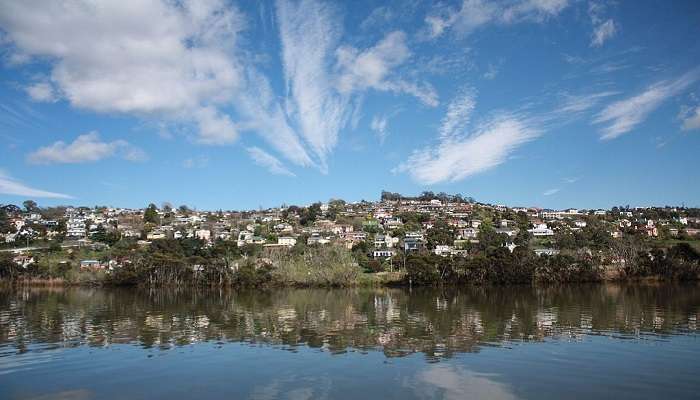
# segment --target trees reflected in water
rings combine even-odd
[[[546,288],[532,286],[399,289],[292,289],[260,291],[153,289],[26,288],[0,291],[0,354],[28,351],[35,347],[98,346],[125,343],[164,350],[199,342],[225,343],[238,342],[279,346],[293,351],[298,346],[321,348],[333,352],[382,350],[389,358],[422,351],[428,358],[439,359],[463,352],[474,352],[484,345],[498,345],[515,341],[539,341],[549,338],[576,340],[590,333],[633,338],[638,336],[695,333],[700,312],[700,287],[696,285],[584,285]]]

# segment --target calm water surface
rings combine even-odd
[[[700,398],[700,339],[697,322],[700,311],[700,287],[696,285],[622,286],[604,285],[544,289],[527,287],[444,289],[361,289],[248,291],[100,289],[32,289],[0,291],[0,399],[359,399],[425,399],[670,398]]]

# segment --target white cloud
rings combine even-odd
[[[53,87],[50,83],[46,82],[40,82],[29,85],[26,89],[27,93],[33,100],[41,102],[54,102],[58,100],[58,96]]]
[[[397,115],[402,112],[402,109],[398,108],[388,113],[373,116],[373,117],[370,123],[370,129],[374,131],[377,135],[382,144],[386,138],[389,134],[387,127],[389,120],[393,118]]]
[[[265,76],[251,68],[247,70],[246,85],[236,100],[236,107],[243,120],[240,124],[240,130],[251,130],[255,131],[288,160],[293,163],[300,166],[313,166],[314,164],[295,130],[290,125],[286,115],[280,103],[276,99],[269,82]]]
[[[215,107],[208,106],[202,107],[192,111],[193,115],[198,127],[199,135],[198,142],[205,144],[219,145],[232,143],[238,138],[238,131],[228,115],[220,113]]]
[[[689,109],[682,118],[682,130],[689,130],[700,129],[700,105],[693,110]]]
[[[439,134],[441,138],[448,138],[456,135],[464,130],[469,122],[472,113],[476,105],[475,94],[473,90],[469,88],[464,88],[448,106],[446,114],[443,118],[439,130]]]
[[[413,95],[429,106],[437,105],[437,95],[433,87],[426,83],[414,83],[395,77],[392,71],[407,60],[411,54],[406,45],[405,33],[391,32],[375,45],[366,49],[359,49],[348,46],[340,46],[341,26],[337,12],[332,5],[314,0],[288,1],[279,0],[276,7],[282,48],[282,62],[287,94],[284,105],[287,118],[309,148],[309,155],[322,172],[327,172],[327,158],[337,144],[339,132],[346,126],[359,105],[357,98],[369,89]],[[278,149],[285,155],[291,152],[287,149]],[[303,163],[311,162],[307,160],[296,160]]]
[[[350,93],[371,88],[376,90],[410,94],[416,97],[425,104],[429,106],[437,106],[438,102],[434,88],[426,83],[418,84],[412,83],[390,76],[392,70],[405,62],[411,55],[406,43],[406,36],[404,32],[395,31],[388,34],[374,46],[362,51],[350,46],[342,46],[336,50],[336,54],[340,73],[338,80],[338,88],[341,93]]]
[[[606,140],[616,138],[630,131],[646,119],[646,117],[668,99],[679,94],[698,79],[700,70],[696,69],[674,80],[665,80],[652,85],[639,94],[629,98],[612,103],[603,109],[595,118],[593,122],[597,124],[608,124],[602,130],[601,139]]]
[[[198,126],[204,143],[229,143],[237,137],[231,123],[217,108],[230,100],[240,81],[239,67],[232,54],[238,32],[244,27],[243,19],[232,5],[222,0],[170,2],[154,0],[127,0],[116,2],[48,2],[27,0],[19,2],[3,2],[0,6],[0,23],[16,53],[46,60],[50,66],[50,83],[31,85],[27,90],[32,98],[43,101],[53,99],[58,93],[76,107],[104,113],[121,113],[172,118],[193,122]]]
[[[261,149],[257,147],[248,147],[247,150],[250,156],[257,165],[267,168],[270,173],[278,175],[283,175],[293,177],[296,176],[284,166],[281,161],[272,155]]]
[[[605,41],[611,38],[616,34],[617,30],[616,25],[612,19],[609,19],[604,22],[594,27],[591,43],[590,45],[593,47],[599,47],[603,45]]]
[[[499,70],[498,67],[492,64],[489,64],[485,73],[482,75],[484,79],[491,80],[495,79],[498,74]]]
[[[26,185],[16,180],[0,169],[0,193],[3,194],[21,196],[32,198],[58,198],[69,199],[74,197],[65,194],[52,192],[33,188]]]
[[[479,28],[488,24],[510,24],[529,21],[534,22],[542,22],[557,15],[569,5],[569,0],[527,0],[505,1],[463,0],[459,9],[447,8],[440,6],[435,7],[432,13],[425,18],[429,38],[435,38],[440,36],[450,29],[462,36],[466,35]]]
[[[590,46],[593,47],[599,47],[603,45],[605,41],[613,37],[617,33],[618,25],[611,19],[606,19],[602,16],[604,13],[606,8],[605,4],[595,1],[591,1],[589,4],[588,12],[593,28],[592,36]]]
[[[564,95],[565,99],[563,103],[557,111],[563,114],[578,114],[589,110],[599,104],[601,100],[605,99],[605,98],[619,94],[619,92],[613,91],[604,91],[602,92],[597,92],[580,95]]]
[[[300,133],[317,158],[322,172],[327,170],[327,156],[336,145],[339,131],[348,120],[348,99],[335,91],[333,79],[329,71],[332,64],[332,59],[340,34],[334,11],[330,5],[311,0],[305,0],[295,3],[279,0],[277,4],[277,16],[282,45],[282,60],[288,96],[286,104],[286,112],[298,121]]]
[[[545,196],[550,196],[555,194],[559,192],[561,190],[558,188],[554,188],[552,189],[547,190],[542,194]]]
[[[433,184],[448,181],[457,181],[493,168],[504,162],[518,147],[540,135],[539,130],[532,128],[526,119],[513,115],[503,115],[494,118],[477,128],[473,133],[466,135],[457,135],[441,139],[437,146],[415,151],[408,160],[397,167],[394,171],[409,173],[412,178],[421,184]]]
[[[143,161],[146,157],[145,153],[140,149],[131,145],[127,142],[122,140],[118,140],[111,142],[101,142],[98,132],[90,132],[90,133],[78,136],[72,143],[68,144],[62,141],[58,141],[49,146],[43,147],[28,155],[27,159],[30,163],[39,164],[70,163],[79,163],[94,162],[117,155],[129,161]]]
[[[458,366],[453,366],[446,363],[431,364],[416,374],[415,378],[409,380],[409,386],[413,388],[417,398],[443,398],[447,400],[474,399],[513,400],[518,399],[512,387],[500,382],[504,379],[498,375],[478,373]]]
[[[376,133],[379,138],[381,143],[383,143],[385,139],[388,134],[386,127],[387,127],[388,119],[386,115],[379,116],[374,116],[371,121],[370,128]]]

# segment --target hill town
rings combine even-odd
[[[571,209],[559,210],[486,204],[464,196],[426,192],[414,197],[383,191],[379,201],[346,202],[338,199],[301,206],[283,206],[262,210],[238,211],[203,211],[166,203],[139,209],[104,207],[40,207],[32,200],[25,201],[22,206],[4,205],[0,210],[1,278],[15,282],[45,282],[67,284],[175,284],[318,285],[484,283],[517,283],[633,279],[697,279],[700,247],[700,208],[615,206],[610,209]]]

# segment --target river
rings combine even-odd
[[[0,290],[0,399],[359,399],[449,399],[670,398],[700,398],[700,337],[697,325],[700,314],[700,285],[615,285],[609,284],[554,287],[470,287],[466,288],[210,290],[174,289],[29,288]]]

